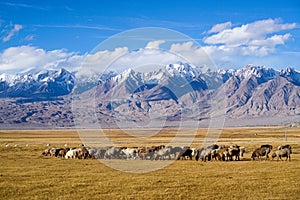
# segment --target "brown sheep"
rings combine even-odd
[[[233,160],[233,156],[235,156],[235,160],[240,160],[239,154],[240,156],[240,151],[239,147],[230,147],[228,150],[229,159],[232,161]]]
[[[84,147],[81,147],[78,152],[78,156],[76,156],[80,159],[86,159],[90,157],[88,150]]]
[[[227,147],[223,147],[225,148],[221,148],[218,152],[219,155],[218,156],[219,160],[226,161],[224,160],[229,160],[229,148]]]
[[[60,149],[58,153],[58,157],[63,158],[64,158],[66,154],[69,149],[69,148],[65,149]]]
[[[42,155],[46,156],[50,155],[50,149],[45,149],[42,153]]]
[[[257,148],[257,150],[256,148],[252,154],[252,157],[251,155],[252,160],[255,160],[256,157],[259,158],[263,156],[266,156],[266,161],[268,157],[267,156],[267,152],[265,148]]]

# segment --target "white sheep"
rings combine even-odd
[[[76,158],[78,153],[79,149],[72,149],[68,151],[65,156],[66,159],[72,158]]]

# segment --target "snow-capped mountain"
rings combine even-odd
[[[285,78],[289,81],[299,86],[300,86],[300,71],[292,68],[288,68],[285,70],[281,70],[280,75],[281,76]]]
[[[235,70],[220,70],[216,72],[203,72],[186,64],[177,63],[168,65],[156,71],[144,73],[139,72],[129,69],[97,86],[97,97],[103,100],[108,98],[111,101],[123,99],[127,99],[131,102],[136,102],[136,103],[123,105],[116,103],[114,105],[114,109],[127,110],[131,110],[127,107],[136,106],[137,101],[142,106],[134,109],[147,110],[155,105],[164,104],[163,102],[173,102],[173,108],[180,104],[181,111],[190,112],[195,104],[199,104],[203,112],[203,115],[207,115],[212,105],[211,98],[218,96],[226,100],[226,109],[227,115],[233,118],[237,117],[244,118],[249,113],[254,116],[273,115],[299,114],[300,112],[296,105],[300,106],[299,95],[300,97],[299,74],[297,70],[288,68],[280,72],[264,66],[258,66],[248,65],[241,69]],[[179,111],[175,109],[172,112],[168,111],[170,115],[177,115]]]
[[[87,72],[84,73],[74,72],[76,81],[76,84],[73,91],[74,93],[79,94],[91,89],[98,85],[103,83],[109,80],[117,75],[116,73],[112,71],[108,71],[101,74],[102,73],[91,72],[87,73]]]
[[[97,119],[102,123],[111,123],[115,121],[130,120],[137,123],[143,123],[149,121],[149,116],[158,120],[167,119],[171,121],[189,120],[198,121],[209,119],[211,114],[219,110],[224,109],[228,119],[246,120],[261,117],[265,119],[271,116],[279,120],[285,120],[287,116],[300,117],[300,72],[292,67],[279,71],[263,66],[248,65],[241,69],[210,71],[204,72],[197,68],[184,63],[174,63],[150,72],[148,71],[144,73],[133,69],[128,69],[119,74],[110,71],[102,74],[92,74],[92,76],[78,76],[63,69],[42,71],[37,73],[19,74],[15,75],[7,74],[0,74],[0,98],[7,98],[2,101],[0,112],[0,124],[6,122],[11,124],[32,122],[40,124],[54,124],[58,126],[71,126],[73,118],[70,106],[72,100],[68,94],[72,93],[78,99],[89,101],[89,98],[95,98]],[[32,103],[24,106],[23,101]],[[60,97],[58,98],[37,98],[39,97]],[[15,97],[26,97],[26,99],[19,99]]]
[[[300,88],[297,83],[299,76],[297,70],[288,68],[285,70],[277,71],[271,68],[249,65],[239,70],[230,70],[231,76],[218,90],[221,91],[225,91],[227,100],[227,105],[226,105],[228,116],[235,117],[263,116],[290,115],[298,115],[300,111],[295,105],[300,105]],[[224,71],[222,71],[223,75]]]
[[[279,74],[279,72],[274,70],[275,69],[264,67],[266,66],[258,66],[248,65],[243,68],[235,71],[234,75],[238,76],[242,78],[248,78],[252,76],[256,76],[254,77],[259,78],[266,80],[268,80],[272,79]]]
[[[75,84],[75,78],[73,74],[64,69],[58,70],[47,70],[39,72],[35,74],[18,74],[14,75],[10,74],[0,74],[0,97],[46,97],[66,95],[71,92]]]
[[[289,72],[280,72],[264,66],[258,66],[248,65],[241,69],[235,70],[234,69],[202,72],[199,68],[193,67],[186,63],[176,63],[174,64],[170,64],[158,70],[146,73],[136,72],[130,68],[118,75],[114,74],[107,78],[102,80],[100,84],[99,90],[101,90],[101,85],[105,85],[105,94],[107,91],[107,86],[116,87],[123,85],[129,93],[135,93],[133,92],[144,90],[143,88],[150,89],[156,86],[166,86],[173,89],[178,88],[183,91],[179,93],[185,93],[183,85],[189,85],[194,90],[216,89],[225,83],[230,79],[236,79],[238,84],[244,80],[255,79],[258,85],[273,79],[279,75],[289,77],[288,79],[297,83],[300,79],[296,70],[293,70],[288,68]]]
[[[179,97],[189,92],[196,90],[200,90],[207,89],[208,87],[205,82],[200,76],[201,73],[199,69],[194,68],[187,64],[179,63],[168,65],[158,70],[150,72],[145,73],[137,72],[130,68],[126,70],[120,74],[113,76],[98,84],[97,89],[97,95],[101,98],[107,96],[117,98],[124,98],[133,94],[138,94],[145,98],[158,99],[162,99],[160,95],[164,96],[163,100],[164,99],[174,98],[174,94]],[[170,95],[166,95],[167,92]]]
[[[145,72],[144,78],[147,82],[152,83],[158,83],[163,80],[170,77],[174,78],[178,77],[183,78],[187,81],[190,82],[194,79],[197,79],[201,73],[200,70],[194,67],[193,67],[186,63],[184,63],[178,62],[180,63],[171,64],[167,65],[159,70],[146,73]]]
[[[248,65],[243,68],[236,70],[232,69],[226,70],[219,70],[218,73],[222,76],[225,81],[226,82],[231,76],[235,76],[242,80],[243,79],[248,79],[252,77],[258,78],[259,82],[265,82],[269,80],[273,79],[280,74],[279,71],[273,70],[275,69],[264,67],[266,66],[260,66]]]

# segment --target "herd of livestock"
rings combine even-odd
[[[113,146],[109,147],[96,148],[86,147],[83,145],[77,148],[49,148],[44,151],[41,155],[48,156],[52,156],[59,157],[67,159],[75,159],[73,158],[82,159],[94,158],[97,159],[131,159],[154,160],[177,159],[177,160],[184,159],[188,159],[192,160],[194,158],[197,162],[198,160],[205,161],[211,161],[215,160],[222,161],[226,161],[241,160],[245,152],[245,147],[234,145],[229,146],[213,144],[209,146],[200,148],[180,147],[165,146],[163,145],[148,147],[117,147]],[[272,145],[266,144],[254,150],[251,156],[252,160],[265,158],[267,160],[273,148],[272,158],[273,160],[276,156],[278,160],[284,158],[290,161],[291,157],[292,149],[290,145],[283,145],[278,147],[274,150]]]

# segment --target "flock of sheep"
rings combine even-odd
[[[215,144],[209,146],[200,148],[180,147],[175,147],[162,145],[149,147],[117,147],[113,146],[109,147],[96,148],[86,147],[83,145],[77,148],[49,148],[43,151],[41,155],[47,156],[51,156],[69,159],[75,158],[80,159],[86,159],[90,158],[101,159],[131,159],[154,160],[177,159],[177,160],[184,159],[188,159],[192,160],[194,157],[197,162],[198,160],[205,161],[211,161],[215,160],[222,161],[227,161],[240,160],[243,156],[245,152],[245,147],[239,146],[235,144],[230,146],[220,145]],[[291,160],[292,149],[290,145],[283,145],[275,149],[272,155],[272,159],[276,158],[282,160],[285,156],[286,160]],[[266,161],[269,157],[269,155],[273,148],[272,145],[266,144],[254,150],[251,156],[251,160],[260,159],[265,156]]]

